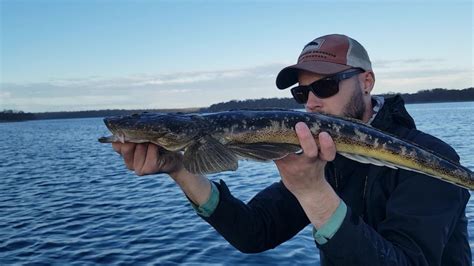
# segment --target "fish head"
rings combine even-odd
[[[173,151],[180,150],[192,143],[202,131],[204,127],[195,116],[182,114],[164,113],[146,113],[144,113],[104,118],[104,122],[113,135],[112,137],[117,141],[138,143],[151,142],[156,144],[168,150]]]

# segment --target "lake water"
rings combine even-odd
[[[162,175],[138,177],[126,170],[120,157],[112,151],[110,145],[98,144],[97,138],[108,133],[100,118],[88,119],[50,120],[0,124],[0,264],[75,264],[79,265],[100,263],[109,264],[230,264],[314,264],[319,261],[319,253],[314,244],[309,226],[291,240],[272,250],[258,254],[242,254],[231,246],[206,223],[196,215],[182,193],[169,177]],[[454,147],[461,157],[462,164],[474,171],[474,102],[463,103],[417,104],[406,106],[420,129],[442,139]],[[258,163],[242,161],[238,171],[210,176],[213,180],[224,179],[234,195],[245,201],[268,185],[280,179],[273,163]],[[474,214],[474,199],[470,200],[467,211],[470,222],[469,226],[471,249],[474,245],[474,228],[472,223]]]

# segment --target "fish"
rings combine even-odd
[[[312,113],[289,110],[235,110],[212,113],[194,114],[174,113],[145,113],[104,118],[104,123],[113,135],[97,139],[102,143],[124,142],[141,143],[154,143],[166,152],[181,152],[183,156],[183,165],[189,172],[202,175],[237,170],[239,160],[244,159],[265,162],[281,159],[290,154],[302,152],[294,127],[299,122],[306,122],[316,141],[320,132],[326,132],[332,137],[338,154],[358,162],[397,169],[403,169],[424,174],[470,190],[474,190],[474,175],[471,170],[426,148],[373,127],[359,120],[320,113]]]

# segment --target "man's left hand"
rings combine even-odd
[[[340,200],[324,177],[324,169],[327,162],[334,160],[336,152],[335,144],[329,134],[325,132],[321,132],[318,137],[319,148],[311,132],[305,123],[301,122],[296,124],[295,128],[303,153],[298,155],[293,153],[282,159],[275,161],[281,176],[283,183],[298,200],[304,209],[307,215],[315,226],[319,227],[328,220],[339,204]]]

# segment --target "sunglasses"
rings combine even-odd
[[[338,73],[316,81],[308,85],[302,85],[294,87],[290,90],[293,96],[297,103],[301,104],[305,104],[308,100],[310,90],[313,94],[322,99],[330,97],[338,93],[339,91],[339,82],[343,80],[348,79],[358,74],[365,72],[364,70],[360,69],[354,69],[353,71]]]

